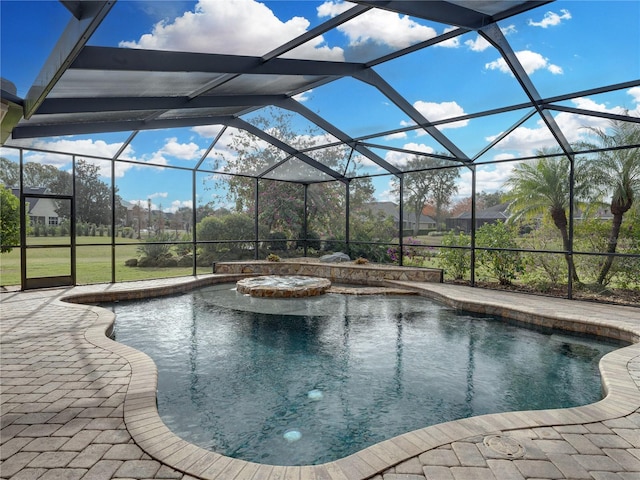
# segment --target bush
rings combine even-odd
[[[522,254],[526,264],[526,271],[523,276],[523,280],[530,284],[534,285],[538,290],[547,290],[552,286],[556,286],[566,282],[567,278],[567,264],[564,255],[538,252]],[[521,240],[523,248],[534,250],[562,250],[562,240],[558,229],[549,221],[543,220],[538,228],[530,230]]]
[[[380,263],[386,263],[389,261],[389,257],[387,253],[387,247],[384,245],[356,244],[351,244],[348,252],[344,250],[340,250],[348,254],[352,257],[363,257],[368,259],[373,262]]]
[[[285,232],[271,232],[268,236],[268,249],[272,251],[287,251],[287,238]]]
[[[177,259],[177,266],[182,267],[191,267],[193,264],[193,257],[191,254],[187,254]]]
[[[336,252],[340,251],[345,252],[346,248],[346,243],[342,240],[340,240],[335,237],[331,237],[325,240],[323,250],[329,252]]]
[[[312,231],[307,231],[306,244],[307,248],[317,250],[321,250],[321,242],[320,235]],[[305,240],[303,232],[300,232],[296,243],[296,249],[303,249],[305,245]]]
[[[280,262],[280,260],[281,260],[279,256],[275,254],[269,254],[267,257],[267,261],[272,262]]]
[[[149,267],[156,267],[157,263],[156,259],[148,258],[150,257],[142,257],[138,262],[137,266],[142,268]]]
[[[158,267],[171,268],[177,267],[178,265],[178,260],[172,257],[163,257],[158,259],[157,264]]]
[[[470,250],[463,248],[445,248],[448,247],[470,247],[471,243],[471,236],[461,232],[458,234],[452,231],[444,236],[441,243],[442,248],[440,248],[438,255],[441,265],[446,273],[450,275],[456,280],[461,280],[465,278],[470,269],[471,259],[471,254]]]
[[[204,252],[199,253],[196,258],[196,265],[199,267],[211,267],[214,261],[215,262],[216,261],[216,257],[212,254],[208,252]]]
[[[153,242],[167,242],[172,240],[171,235],[167,233],[163,233],[149,238],[137,248],[138,252],[152,261],[157,263],[160,259],[170,257],[171,255],[171,245],[167,243],[150,243]]]
[[[138,265],[138,259],[136,258],[132,258],[125,261],[125,266],[130,267],[137,267]]]
[[[181,244],[177,244],[175,247],[176,254],[179,256],[183,256],[191,254],[193,245],[190,243],[183,243]],[[191,241],[191,235],[184,233],[180,236],[179,240],[183,242],[187,242]]]
[[[521,254],[518,252],[499,250],[478,250],[477,258],[480,265],[486,268],[489,273],[497,279],[501,285],[510,285],[517,276],[518,273],[524,272],[524,264]],[[476,238],[478,247],[486,247],[500,249],[506,248],[511,249],[519,248],[516,242],[517,234],[517,230],[515,226],[509,226],[502,222],[484,224],[476,231]]]

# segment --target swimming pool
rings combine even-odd
[[[144,301],[112,304],[116,317],[115,339],[150,354],[159,369],[158,408],[164,422],[177,434],[191,442],[229,456],[264,463],[287,465],[315,464],[337,459],[397,434],[449,420],[491,412],[576,406],[600,399],[600,381],[597,368],[599,357],[620,346],[563,334],[528,330],[488,317],[458,312],[420,297],[407,297],[328,295],[301,300],[251,298],[236,293],[228,284],[197,290],[187,294]]]

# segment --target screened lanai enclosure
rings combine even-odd
[[[399,1],[308,1],[207,0],[197,1],[32,1],[2,2],[2,241],[1,286],[37,287],[124,281],[211,273],[215,262],[320,257],[337,251],[368,263],[443,269],[445,280],[477,285],[512,285],[571,298],[584,289],[610,299],[617,290],[640,291],[640,2],[612,1],[577,2],[465,0]]]

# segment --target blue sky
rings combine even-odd
[[[262,55],[353,5],[338,0],[318,1],[257,1],[253,0],[171,1],[119,1],[87,44],[252,55]],[[543,98],[640,78],[640,1],[564,1],[560,0],[499,23],[502,30]],[[445,44],[408,55],[375,68],[380,75],[431,121],[525,101],[524,95],[495,49],[471,32]],[[134,202],[151,198],[155,206],[168,210],[192,204],[191,196],[178,185],[191,186],[190,173],[160,167],[168,165],[192,167],[220,129],[213,126],[141,132],[123,157],[159,166],[151,172],[131,164],[118,164],[115,182],[123,199]],[[25,96],[66,24],[70,14],[56,1],[0,1],[2,76],[15,84],[18,96]],[[288,56],[343,61],[366,61],[448,31],[452,27],[383,11],[364,15],[291,52]],[[354,137],[411,125],[409,118],[376,90],[353,79],[344,79],[303,94],[298,100]],[[452,124],[441,130],[471,158],[495,137],[521,118],[523,111]],[[551,144],[551,135],[535,116],[477,161],[484,162],[526,155]],[[30,140],[26,144],[54,150],[111,157],[128,137],[129,131],[115,134]],[[565,102],[569,106],[612,112],[630,111],[640,117],[640,87]],[[442,152],[441,145],[417,130],[370,140],[378,144],[427,152]],[[585,138],[585,126],[606,127],[606,121],[564,113],[553,114],[570,142]],[[512,167],[509,162],[478,168],[478,191],[496,191]],[[375,152],[397,166],[405,165],[408,155],[374,148]],[[68,169],[68,158],[33,153],[29,161],[46,161]],[[382,200],[389,198],[389,177],[376,179],[377,197]],[[469,195],[469,171],[460,178],[459,196]],[[204,190],[198,192],[198,202],[206,202],[224,193]],[[381,170],[363,158],[358,158],[363,172],[377,174]],[[213,154],[232,155],[227,147],[228,131]],[[7,149],[1,149],[2,156],[16,155]]]

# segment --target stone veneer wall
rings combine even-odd
[[[279,261],[281,262],[255,261],[223,262],[215,263],[215,273],[220,274],[285,275],[294,275],[313,276],[327,278],[333,282],[340,283],[362,285],[378,285],[389,280],[417,282],[428,282],[443,283],[443,271],[439,269],[400,267],[381,265],[359,265],[352,263],[333,263],[289,261]]]

